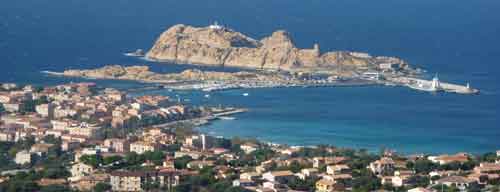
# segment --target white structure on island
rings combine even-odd
[[[433,79],[432,82],[431,89],[434,91],[436,91],[440,89],[441,88],[440,85],[439,79],[437,74],[436,74]]]
[[[219,30],[224,28],[221,24],[220,26],[216,20],[212,25],[209,25],[209,28],[212,29]]]

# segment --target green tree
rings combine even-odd
[[[161,165],[165,157],[165,154],[163,152],[159,151],[148,151],[144,153],[144,155],[145,159],[151,161],[156,165]]]
[[[101,156],[97,155],[84,155],[80,157],[80,161],[87,165],[93,166],[95,168],[99,166],[103,163],[103,160]]]
[[[111,185],[107,183],[103,183],[102,182],[98,183],[94,186],[93,191],[96,192],[103,192],[111,190]]]
[[[418,159],[420,160],[416,160],[414,164],[414,168],[416,173],[422,173],[426,174],[435,169],[439,166],[431,161],[426,159]]]
[[[70,187],[61,185],[51,185],[43,187],[42,187],[40,191],[41,192],[69,192],[73,191]]]
[[[189,156],[185,156],[178,158],[174,160],[174,165],[176,169],[183,169],[187,168],[187,164],[191,161],[192,161],[192,158]]]
[[[72,174],[63,166],[61,165],[57,165],[59,166],[48,167],[42,172],[42,176],[45,178],[49,178],[53,179],[64,178],[68,177]]]
[[[115,162],[123,160],[123,157],[115,155],[113,156],[103,158],[103,163],[104,165],[108,165],[114,162]]]
[[[138,154],[134,152],[130,152],[126,154],[125,158],[126,164],[130,166],[139,165],[145,162],[145,159],[143,155],[138,155]]]

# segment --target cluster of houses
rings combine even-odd
[[[47,87],[42,90],[35,91],[31,86],[20,88],[10,84],[7,88],[4,84],[4,91],[0,91],[0,102],[8,113],[1,115],[0,134],[0,141],[7,141],[14,142],[19,140],[28,136],[34,136],[37,140],[46,136],[51,135],[62,138],[65,143],[70,147],[72,142],[84,143],[89,141],[102,139],[103,135],[102,131],[104,127],[121,128],[134,125],[141,119],[149,118],[153,118],[165,120],[172,120],[181,119],[185,112],[185,106],[171,101],[168,97],[162,96],[145,96],[134,98],[127,98],[125,93],[112,89],[106,89],[102,94],[96,94],[96,85],[93,83],[75,83],[51,87]],[[44,97],[48,102],[36,105],[33,111],[20,111],[21,107],[27,102],[35,100]]]
[[[286,186],[286,182],[292,178],[304,180],[311,178],[316,181],[315,186],[315,191],[320,192],[347,191],[352,190],[353,180],[352,170],[348,163],[351,159],[344,157],[315,157],[313,158],[291,158],[284,160],[275,159],[264,162],[252,172],[241,173],[238,179],[232,183],[236,186],[241,186],[252,191],[264,192],[265,191],[295,191]],[[379,159],[370,163],[367,168],[380,180],[382,185],[389,185],[397,188],[415,186],[417,181],[416,177],[436,178],[431,180],[427,188],[419,187],[407,190],[413,192],[420,192],[435,191],[431,186],[442,185],[449,187],[455,187],[459,190],[466,191],[472,186],[484,187],[489,183],[500,183],[500,160],[493,163],[482,162],[472,170],[452,170],[444,171],[434,170],[427,174],[417,174],[414,170],[408,169],[407,164],[421,158],[428,160],[439,165],[445,165],[453,163],[465,163],[471,160],[470,155],[463,153],[452,155],[428,156],[393,157],[390,155],[385,155]],[[266,167],[272,162],[285,167],[290,165],[291,161],[297,162],[305,166],[312,166],[302,169],[294,174],[291,170],[270,171],[266,171]],[[497,159],[500,159],[500,155],[500,151],[497,151]],[[287,152],[279,150],[280,153],[286,154]]]
[[[54,144],[44,143],[43,138],[50,136],[61,139],[61,150],[67,152],[74,152],[76,162],[79,156],[99,153],[104,155],[123,154],[130,152],[142,153],[159,149],[160,145],[166,145],[174,141],[173,135],[161,133],[157,130],[150,130],[139,137],[129,138],[109,138],[104,140],[105,129],[110,129],[119,132],[125,128],[135,126],[143,119],[155,119],[155,123],[168,122],[183,119],[186,114],[186,106],[171,100],[167,96],[147,95],[133,98],[127,97],[126,93],[113,89],[99,90],[95,83],[73,83],[37,89],[31,86],[21,87],[15,84],[0,84],[0,104],[4,111],[0,116],[0,141],[7,142],[16,142],[29,137],[35,139],[36,143],[30,149],[17,152],[14,160],[17,165],[28,165],[45,156]],[[73,177],[67,180],[79,184],[85,189],[91,181],[95,183],[110,177],[97,174],[90,174],[93,170],[87,165],[77,162],[71,169]],[[27,111],[22,107],[28,104],[33,105],[31,111]],[[91,149],[81,147],[87,145],[96,145]],[[39,100],[44,102],[34,102]]]

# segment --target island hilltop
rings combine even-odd
[[[256,40],[241,33],[228,28],[217,25],[213,25],[206,27],[195,27],[183,24],[179,24],[171,27],[161,35],[153,46],[146,54],[147,59],[159,61],[168,61],[176,63],[198,64],[218,66],[245,67],[243,68],[261,69],[303,71],[330,70],[336,70],[342,68],[356,68],[361,69],[386,67],[390,68],[409,69],[408,63],[398,58],[392,57],[373,57],[366,53],[339,51],[322,53],[319,44],[314,44],[313,48],[309,49],[301,49],[296,47],[289,33],[285,31],[281,30],[275,32],[270,36],[260,40]]]

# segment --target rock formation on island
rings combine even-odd
[[[274,32],[271,36],[258,40],[253,39],[231,29],[216,25],[212,25],[207,27],[194,27],[181,24],[173,26],[163,33],[146,55],[146,58],[158,61],[168,61],[176,63],[198,64],[220,66],[241,67],[259,69],[290,70],[323,69],[334,69],[337,67],[367,68],[376,67],[382,64],[398,65],[402,69],[408,67],[407,63],[398,58],[392,57],[373,57],[365,53],[342,51],[338,51],[322,53],[318,44],[315,44],[312,49],[300,49],[295,46],[288,32],[281,30]]]

